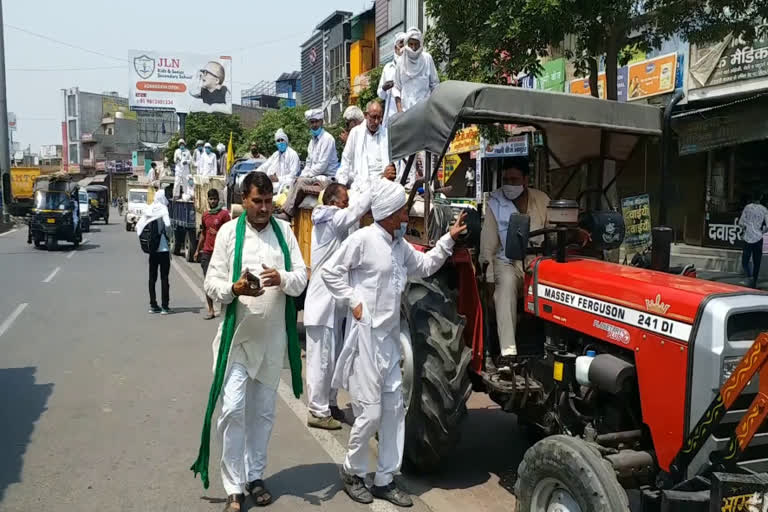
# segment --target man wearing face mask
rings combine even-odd
[[[190,164],[192,160],[192,155],[186,147],[184,139],[179,139],[177,148],[174,153],[175,175],[173,197],[180,197],[184,193],[188,193],[188,180],[190,176]]]
[[[289,140],[287,135],[281,127],[276,132],[274,137],[277,150],[270,157],[262,166],[260,170],[267,174],[273,183],[277,183],[275,195],[279,195],[287,187],[291,186],[299,173],[300,167],[300,160],[298,154],[289,145]]]
[[[337,307],[347,308],[347,336],[334,373],[332,388],[349,390],[356,419],[350,434],[348,450],[341,473],[346,493],[357,503],[371,503],[374,497],[389,501],[399,506],[412,506],[412,499],[394,483],[393,476],[400,468],[403,454],[405,423],[400,362],[400,299],[408,277],[426,277],[437,271],[452,253],[455,241],[466,228],[463,214],[431,251],[421,253],[403,239],[408,220],[405,190],[400,184],[381,179],[373,193],[371,209],[375,223],[356,231],[345,240],[319,272]],[[368,472],[368,443],[378,430],[379,437],[378,464],[371,491],[366,488],[364,479]]]
[[[306,164],[301,174],[292,188],[283,206],[284,213],[291,217],[295,215],[297,207],[304,198],[303,187],[320,185],[324,187],[334,178],[339,165],[335,138],[323,128],[324,118],[324,113],[322,109],[313,109],[305,112],[305,118],[307,119],[311,136],[308,146]]]
[[[215,152],[214,154],[210,143],[205,143],[203,152],[198,161],[199,165],[197,172],[198,175],[208,177],[217,175],[217,162]]]
[[[342,155],[342,161],[336,177],[338,182],[352,187],[355,192],[372,188],[370,184],[371,180],[382,176],[394,181],[396,174],[396,170],[389,157],[389,148],[386,128],[381,125],[383,116],[381,104],[376,100],[372,100],[367,104],[365,122],[352,129]]]
[[[496,363],[499,368],[507,366],[514,362],[517,354],[515,337],[518,312],[518,299],[521,295],[524,278],[524,262],[508,260],[505,255],[505,246],[510,215],[519,213],[530,216],[530,231],[544,228],[547,224],[547,209],[550,199],[544,192],[528,187],[529,161],[523,157],[510,157],[501,160],[502,186],[490,194],[482,228],[479,260],[485,271],[486,281],[496,286],[493,294],[496,310],[497,327],[501,353]]]
[[[394,58],[383,67],[381,77],[377,91],[378,95],[384,102],[384,110],[382,126],[387,127],[390,117],[398,111],[395,101],[395,92],[393,89],[395,85],[395,78],[397,67],[402,58],[406,35],[404,32],[400,32],[395,35],[394,42]]]
[[[436,67],[430,54],[423,50],[423,37],[421,31],[416,28],[411,28],[407,33],[403,56],[396,67],[393,92],[398,112],[406,111],[419,102],[427,98],[439,83]]]
[[[201,140],[197,140],[195,149],[193,153],[192,167],[195,173],[200,173],[199,169],[201,168],[201,160],[204,153],[204,146],[203,148],[204,142]]]

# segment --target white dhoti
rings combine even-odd
[[[324,326],[306,326],[306,375],[308,399],[308,408],[311,414],[317,417],[330,417],[330,406],[337,406],[337,389],[332,388],[332,380],[336,364],[343,342],[343,315],[337,312],[335,316],[335,326],[332,328]]]
[[[221,465],[222,481],[227,495],[244,493],[246,483],[263,478],[267,457],[267,449],[275,417],[276,391],[249,377],[245,366],[233,362],[228,369],[223,386],[222,401],[222,411],[217,424],[218,432],[222,439],[222,454]]]
[[[494,280],[495,284],[494,299],[496,311],[497,329],[502,356],[512,356],[517,355],[516,344],[516,330],[518,315],[518,301],[521,296],[524,280],[521,263],[508,263],[496,258],[493,266]]]
[[[403,454],[405,430],[405,414],[402,392],[402,377],[400,366],[399,328],[388,332],[371,329],[368,313],[364,311],[361,322],[350,319],[351,325],[334,376],[334,385],[348,390],[351,396],[355,422],[351,430],[344,466],[346,472],[364,478],[368,472],[368,442],[378,431],[379,437],[378,461],[374,480],[374,486],[386,486],[392,482],[395,474],[400,470]]]

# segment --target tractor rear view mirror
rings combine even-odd
[[[505,248],[505,256],[511,261],[524,261],[527,253],[530,225],[530,216],[521,214],[512,214],[509,219]]]

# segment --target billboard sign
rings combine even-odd
[[[129,104],[131,109],[142,110],[174,110],[179,113],[198,112],[209,112],[232,113],[232,90],[231,57],[221,57],[179,53],[166,53],[142,51],[131,51],[129,61],[130,86],[129,93]]]
[[[622,102],[626,102],[628,98],[627,90],[628,72],[628,67],[626,66],[617,69],[617,101]],[[569,90],[571,94],[591,95],[591,89],[588,78],[581,78],[570,81]],[[606,82],[606,76],[605,72],[598,73],[598,89],[599,93],[598,97],[601,99],[606,99],[607,91]]]
[[[677,53],[672,53],[633,64],[628,67],[628,100],[633,101],[659,95],[673,92],[675,88],[677,57]]]
[[[41,158],[46,159],[55,159],[60,157],[59,152],[59,145],[44,145],[40,147],[40,154]]]

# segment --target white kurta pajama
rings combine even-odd
[[[370,189],[371,180],[380,178],[386,166],[390,164],[387,128],[380,126],[376,133],[372,135],[365,122],[350,131],[336,178],[338,182],[350,186],[354,192]]]
[[[368,468],[368,442],[378,430],[379,436],[378,464],[374,480],[376,486],[387,486],[401,466],[404,442],[405,418],[401,385],[399,332],[400,334],[400,297],[405,288],[407,277],[426,277],[437,271],[451,254],[454,243],[449,233],[442,237],[434,248],[425,254],[419,252],[402,239],[395,240],[377,223],[352,233],[321,270],[322,278],[338,305],[347,307],[349,331],[334,375],[333,384],[349,391],[356,419],[351,431],[344,467],[346,472],[364,478]],[[354,320],[351,311],[359,304],[364,305],[361,321]]]
[[[213,152],[209,153],[204,153],[199,157],[198,163],[197,174],[201,176],[205,176],[209,177],[217,175],[217,160],[216,156]]]
[[[370,194],[366,191],[350,200],[349,208],[341,209],[335,206],[317,206],[313,211],[312,218],[313,224],[311,253],[312,271],[306,297],[303,322],[306,328],[306,373],[309,411],[316,417],[330,417],[330,406],[337,406],[336,391],[331,385],[336,360],[341,349],[343,340],[342,324],[346,314],[346,307],[337,308],[335,301],[328,291],[320,275],[321,269],[346,239],[351,229],[357,225],[360,219],[370,208]]]
[[[234,258],[236,222],[232,221],[223,225],[218,233],[214,250],[204,284],[206,295],[226,306],[237,299],[237,325],[232,341],[222,396],[222,412],[218,422],[218,430],[223,442],[221,467],[223,484],[228,495],[243,493],[245,484],[263,477],[266,461],[267,447],[274,419],[275,397],[285,359],[287,340],[285,321],[285,295],[299,296],[306,286],[307,274],[297,241],[288,223],[277,220],[291,255],[292,272],[286,272],[282,252],[275,234],[270,224],[259,232],[247,222],[242,251],[242,271],[249,270],[257,276],[263,269],[262,264],[280,271],[281,285],[265,288],[265,293],[258,297],[234,296],[232,290],[232,265]],[[221,336],[222,323],[213,344],[214,368]]]
[[[187,149],[181,150],[179,147],[174,153],[175,174],[174,183],[174,189],[173,196],[177,197],[182,194],[188,194],[193,193],[188,184],[188,179],[190,175],[190,165],[192,158],[192,154]]]
[[[330,183],[335,176],[339,165],[335,139],[328,131],[324,130],[319,136],[310,138],[305,166],[290,192],[283,206],[283,210],[290,215],[294,215],[299,204],[295,204],[298,193],[302,186],[320,184],[324,186]]]
[[[298,175],[300,170],[300,159],[297,153],[291,147],[287,147],[285,152],[275,151],[263,165],[258,169],[270,176],[275,176],[278,181],[274,193],[275,195],[279,195],[285,189],[292,186]]]
[[[395,101],[394,86],[388,90],[385,91],[383,85],[390,81],[394,82],[396,71],[396,59],[392,60],[383,67],[381,76],[377,91],[378,96],[384,101],[384,108],[382,124],[385,128],[388,124],[390,119],[397,111],[397,109]]]

